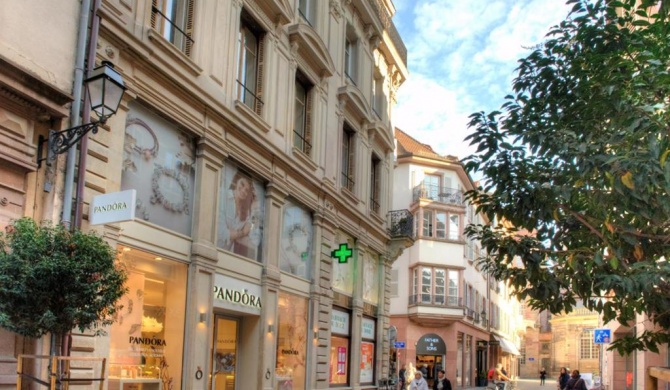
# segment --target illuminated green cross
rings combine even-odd
[[[338,249],[331,252],[331,257],[336,258],[337,258],[339,263],[346,263],[349,258],[352,257],[353,252],[351,248],[350,249],[346,243],[344,244],[340,244]]]

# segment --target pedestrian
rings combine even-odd
[[[422,374],[424,378],[424,379],[428,379],[428,375],[429,371],[427,365],[425,364],[423,364],[419,369]]]
[[[507,383],[510,379],[503,371],[502,364],[498,363],[495,368],[493,378],[493,382],[497,385],[499,389],[504,390],[508,389],[507,388]]]
[[[402,367],[399,372],[398,385],[398,390],[405,390],[406,378],[405,379],[406,371],[406,365],[404,364],[403,363]]]
[[[437,373],[437,377],[434,382],[433,386],[433,390],[452,390],[452,387],[450,381],[446,378],[445,371],[446,370],[440,369],[439,369]]]
[[[558,380],[558,386],[559,390],[566,390],[566,387],[568,382],[570,378],[570,374],[568,374],[568,372],[567,368],[563,367],[560,370],[559,376],[557,382]]]
[[[571,377],[566,386],[566,390],[588,390],[586,385],[584,379],[582,379],[580,374],[578,370],[573,370],[571,376]]]
[[[540,383],[541,385],[545,385],[546,373],[546,371],[544,367],[542,367],[540,371]]]
[[[415,374],[414,379],[411,381],[410,386],[410,390],[429,390],[428,385],[426,381],[423,377],[423,375],[421,371],[416,371]]]

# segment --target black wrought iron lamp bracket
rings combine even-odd
[[[38,138],[37,163],[39,169],[42,161],[46,161],[46,165],[50,166],[52,161],[60,154],[67,152],[73,146],[83,137],[89,132],[96,134],[99,127],[105,123],[107,118],[90,123],[73,127],[60,131],[50,130],[48,139],[41,135]],[[42,157],[45,142],[47,146],[46,156]]]

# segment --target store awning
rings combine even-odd
[[[494,338],[499,341],[501,349],[502,349],[503,353],[506,353],[518,356],[521,354],[513,343],[505,339],[505,338],[494,335],[493,336]]]

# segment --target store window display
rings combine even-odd
[[[333,310],[331,316],[331,333],[330,370],[329,381],[332,386],[346,386],[348,383],[350,351],[350,313],[339,310]]]
[[[162,258],[150,253],[130,248],[121,248],[121,259],[128,271],[127,287],[128,291],[120,301],[123,306],[110,330],[110,365],[109,388],[121,390],[140,387],[145,390],[160,389],[180,390],[184,332],[187,266],[181,263]]]
[[[277,390],[305,389],[306,376],[306,358],[308,334],[308,299],[284,292],[279,292],[278,311],[278,334],[276,364],[275,373]]]
[[[283,219],[283,226],[281,240],[281,249],[280,264],[281,270],[305,279],[309,279],[311,271],[313,224],[311,213],[307,210],[288,200],[284,206]]]

